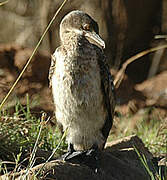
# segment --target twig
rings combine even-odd
[[[160,62],[162,57],[165,50],[166,49],[161,49],[157,51],[156,51],[152,61],[150,69],[149,68],[148,78],[151,78],[152,77],[157,73]],[[162,43],[161,44],[162,46]]]
[[[8,0],[5,1],[0,3],[0,6],[4,5],[10,1]]]
[[[137,54],[126,60],[124,64],[123,64],[121,69],[120,69],[116,75],[115,79],[114,80],[114,84],[116,88],[118,88],[123,79],[125,72],[126,69],[128,65],[137,59],[139,59],[139,58],[148,54],[155,51],[162,49],[167,48],[167,44],[159,46],[149,49],[148,49]]]

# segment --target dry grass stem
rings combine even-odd
[[[0,2],[0,6],[4,5],[9,2],[9,0],[5,0],[7,1]]]
[[[152,52],[162,49],[167,48],[167,44],[164,45],[159,46],[149,49],[148,49],[137,54],[133,56],[127,60],[125,62],[122,66],[122,67],[118,72],[116,75],[115,79],[114,80],[114,84],[117,89],[121,83],[122,80],[124,76],[125,72],[126,69],[129,64],[143,56],[144,56]]]

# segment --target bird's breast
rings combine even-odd
[[[101,85],[100,70],[97,62],[96,55],[93,55],[92,52],[88,52],[90,53],[86,55],[79,55],[79,53],[73,54],[68,54],[65,58],[65,56],[62,57],[60,53],[57,61],[56,64],[56,69],[52,79],[52,84],[54,101],[57,107],[58,105],[61,112],[64,109],[70,113],[70,111],[79,111],[79,110],[83,111],[83,107],[85,108],[84,109],[92,107],[96,107],[101,101],[102,97],[101,92]]]
[[[87,61],[81,62],[77,59],[72,62],[66,62],[58,64],[56,64],[56,69],[57,71],[55,75],[56,77],[56,82],[57,90],[55,91],[59,92],[60,96],[64,94],[67,99],[73,98],[73,100],[76,100],[76,102],[82,104],[86,103],[86,104],[93,100],[92,98],[98,94],[100,89],[100,82],[101,84],[100,77],[99,68],[96,62],[89,62]]]

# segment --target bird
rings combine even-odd
[[[99,153],[103,150],[111,128],[113,123],[114,110],[115,106],[115,95],[113,82],[113,78],[109,70],[106,57],[104,53],[105,43],[99,34],[99,28],[97,22],[85,12],[78,10],[74,10],[65,15],[60,24],[60,39],[61,43],[59,47],[56,49],[51,58],[51,63],[49,73],[49,77],[50,86],[52,89],[53,99],[55,107],[55,114],[57,122],[62,125],[64,131],[67,131],[66,139],[68,143],[68,151],[64,158],[65,160],[79,156],[93,156],[96,160]]]

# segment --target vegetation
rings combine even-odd
[[[24,106],[18,101],[15,106],[15,109],[13,115],[10,115],[9,111],[10,110],[6,109],[1,112],[0,119],[0,141],[1,139],[0,147],[1,151],[0,152],[0,159],[5,160],[9,160],[13,159],[14,161],[14,157],[20,152],[20,148],[23,151],[29,151],[33,148],[40,130],[40,129],[42,125],[42,128],[38,142],[38,147],[43,150],[50,151],[52,151],[57,145],[61,138],[61,133],[58,129],[58,127],[54,127],[52,128],[49,121],[50,121],[50,117],[44,118],[43,119],[44,112],[39,113],[42,115],[39,118],[32,114],[31,115],[30,109],[30,105],[28,104]],[[66,145],[64,141],[63,141],[57,152],[58,154],[62,152],[66,147]]]
[[[160,113],[157,108],[153,107],[149,107],[144,109],[140,109],[139,112],[134,115],[130,114],[126,115],[121,115],[118,111],[118,115],[115,119],[114,126],[116,126],[112,132],[109,138],[109,141],[112,140],[124,137],[130,135],[135,134],[139,136],[142,140],[148,149],[155,155],[166,154],[167,150],[167,123]]]

